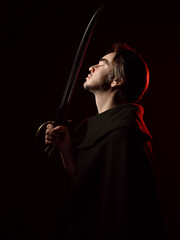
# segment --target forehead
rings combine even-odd
[[[107,59],[110,64],[113,60],[116,54],[117,53],[113,52],[108,54],[104,56],[103,55],[103,59]]]

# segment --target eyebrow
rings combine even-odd
[[[104,58],[103,58],[99,59],[99,62],[101,62],[101,61],[107,64],[109,64],[108,60]]]

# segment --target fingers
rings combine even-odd
[[[48,124],[46,127],[47,129],[51,130],[55,127],[51,124]]]
[[[59,134],[66,133],[67,128],[62,126],[56,126],[58,127],[54,127],[52,130],[52,133],[54,134],[61,133]]]
[[[48,124],[46,127],[45,138],[45,144],[49,145],[52,144],[53,137],[52,136],[52,131],[54,127],[52,124]]]
[[[62,132],[60,133],[66,132],[66,129],[68,128],[61,126],[54,127],[52,124],[49,124],[46,126],[47,130],[51,130],[47,132],[51,132],[56,133],[58,132]]]
[[[67,132],[67,128],[62,126],[59,126],[55,127],[51,124],[49,124],[46,126],[47,130],[46,128],[45,139],[45,144],[49,145],[50,144],[56,145],[56,144],[61,141],[63,137]]]
[[[58,126],[54,128],[51,126],[47,126],[46,133],[47,136],[51,136],[54,137],[59,136],[65,134],[67,130],[66,129],[65,127],[59,126]]]

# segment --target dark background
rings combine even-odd
[[[45,121],[54,119],[74,57],[87,24],[99,4],[98,2],[64,3],[51,1],[42,3],[30,1],[21,2],[8,2],[0,7],[0,70],[1,92],[1,136],[3,144],[1,150],[1,220],[1,239],[62,239],[66,221],[64,217],[66,212],[67,190],[70,182],[57,157],[49,158],[41,152],[41,147],[38,147],[35,138],[36,129]],[[180,179],[179,174],[180,165],[179,150],[179,95],[180,81],[179,77],[180,61],[180,36],[179,32],[180,22],[178,3],[171,1],[161,2],[143,1],[120,2],[111,1],[106,3],[103,12],[94,32],[85,57],[75,90],[69,112],[69,119],[73,119],[75,123],[95,114],[96,110],[93,95],[84,91],[82,85],[88,73],[89,66],[96,63],[113,42],[124,42],[141,53],[149,66],[150,74],[150,86],[141,103],[145,109],[144,119],[153,137],[153,146],[158,174],[157,180],[160,199],[169,239],[180,239],[179,226]]]

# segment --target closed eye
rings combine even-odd
[[[101,62],[106,64],[109,65],[109,63],[107,59],[103,58],[102,57],[99,61],[100,64]]]

